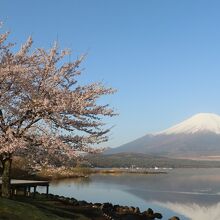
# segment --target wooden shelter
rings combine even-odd
[[[33,196],[35,196],[37,190],[37,186],[45,186],[46,188],[46,193],[48,196],[49,190],[49,181],[41,181],[29,180],[25,180],[11,179],[11,191],[12,195],[16,195],[18,190],[22,190],[23,191],[25,195],[29,196],[31,192],[31,189],[33,189]],[[1,177],[0,180],[0,187],[2,183]]]

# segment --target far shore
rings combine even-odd
[[[96,168],[76,167],[72,168],[61,167],[59,168],[46,168],[42,169],[39,171],[30,173],[30,172],[18,170],[17,169],[12,172],[12,176],[10,176],[14,179],[43,180],[47,180],[49,181],[55,179],[76,178],[87,178],[91,175],[94,174],[119,175],[126,174],[143,175],[147,175],[166,174],[167,173],[165,169],[161,169],[155,168],[152,169],[138,168]]]
[[[130,169],[120,168],[58,168],[54,169],[45,169],[37,173],[36,173],[39,178],[50,180],[54,179],[73,178],[87,178],[90,176],[88,175],[97,174],[110,174],[114,175],[121,174],[134,174],[138,175],[142,174],[145,175],[162,174],[166,174],[167,172],[159,170],[152,170],[152,171],[148,169],[136,169],[128,168]]]

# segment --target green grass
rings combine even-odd
[[[65,205],[55,201],[51,201],[44,198],[33,199],[31,198],[17,197],[16,200],[12,200],[6,199],[0,197],[0,220],[51,220],[49,219],[58,220],[65,220],[69,219],[84,220],[89,220],[90,218],[88,217],[89,213],[87,213],[87,217],[85,214],[84,216],[83,210],[76,210],[74,211],[73,207],[69,207]]]
[[[35,206],[20,202],[10,200],[1,198],[0,201],[0,219],[21,220],[19,219],[27,220],[31,219],[36,220],[45,219],[45,220],[53,218],[54,219],[64,219],[53,215],[53,214],[46,213],[42,212],[39,208],[35,207]]]

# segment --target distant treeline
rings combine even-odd
[[[159,167],[174,168],[220,168],[220,161],[191,160],[187,159],[175,159],[164,157],[152,156],[144,154],[124,153],[120,153],[118,154],[105,155],[103,154],[91,155],[86,158],[90,163],[93,167],[109,168],[114,167],[131,167],[133,166],[147,168]]]

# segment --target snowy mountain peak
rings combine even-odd
[[[199,132],[211,132],[216,134],[220,134],[220,116],[216,114],[210,113],[199,113],[184,121],[172,127],[158,133],[155,134],[158,135],[162,135],[181,134],[193,134]]]

